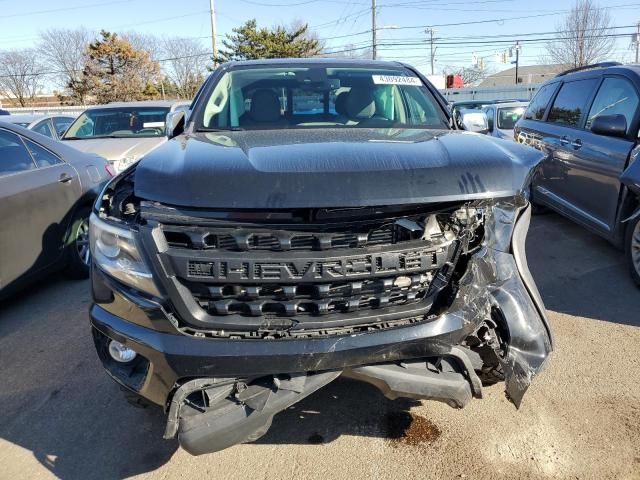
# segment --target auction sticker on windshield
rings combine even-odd
[[[387,85],[405,85],[422,86],[422,83],[420,79],[416,77],[401,76],[385,75],[372,75],[373,81],[374,84]]]

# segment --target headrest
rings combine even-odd
[[[349,94],[347,91],[343,91],[336,96],[335,103],[335,109],[338,114],[343,116],[347,116],[347,102]]]
[[[354,119],[367,119],[373,117],[376,111],[375,102],[370,86],[364,86],[358,87],[356,86],[351,89],[347,98],[346,106],[347,108],[347,116]]]
[[[273,122],[280,119],[281,108],[278,95],[273,90],[267,89],[261,89],[255,91],[252,97],[250,110],[249,114],[252,119],[257,122]]]

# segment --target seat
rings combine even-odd
[[[347,115],[350,120],[350,124],[372,128],[387,128],[393,125],[393,121],[383,116],[378,113],[375,100],[372,89],[366,86],[352,88],[349,93],[347,98],[346,105]]]
[[[255,127],[278,126],[284,125],[287,122],[282,118],[280,100],[276,92],[270,89],[258,89],[253,94],[251,98],[251,103],[250,110],[241,116],[240,121],[240,126],[247,128]]]
[[[345,107],[347,116],[352,120],[362,121],[373,118],[376,113],[375,99],[374,99],[372,91],[366,87],[359,88],[353,87],[346,98]]]

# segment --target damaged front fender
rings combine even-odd
[[[472,274],[476,282],[484,283],[493,307],[498,309],[508,331],[507,349],[502,362],[505,376],[505,391],[512,402],[519,408],[523,396],[536,375],[542,371],[549,356],[553,349],[553,338],[542,299],[536,287],[528,267],[525,251],[525,241],[531,218],[531,208],[517,203],[511,205],[497,204],[492,209],[491,225],[489,229],[492,233],[487,240],[487,247],[485,251],[473,257],[468,274]]]

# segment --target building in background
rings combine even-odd
[[[571,68],[569,65],[559,64],[551,64],[547,65],[518,66],[518,84],[540,84],[553,77],[564,70]],[[513,67],[486,77],[479,85],[481,87],[506,86],[515,84],[515,74],[516,68]]]

